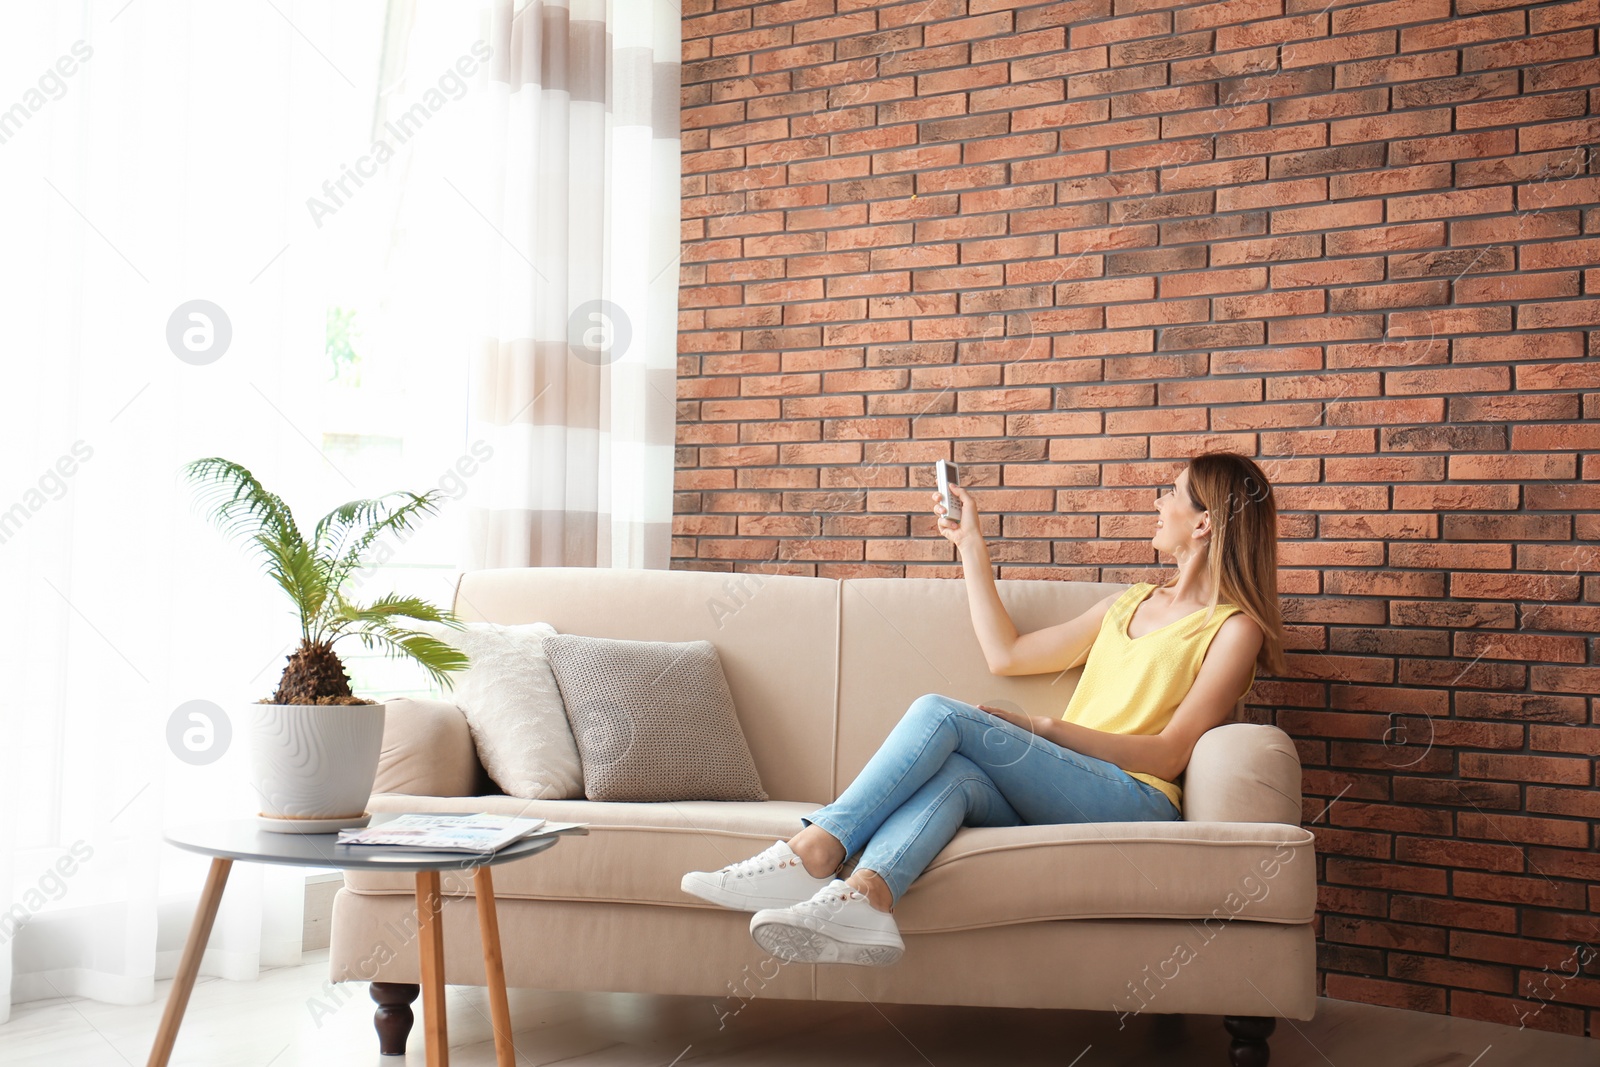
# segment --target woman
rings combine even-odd
[[[836,801],[801,819],[804,829],[750,859],[682,878],[684,891],[725,906],[754,912],[750,932],[763,948],[783,960],[884,965],[897,961],[905,949],[892,914],[895,903],[961,827],[1180,819],[1180,777],[1201,734],[1224,721],[1254,680],[1257,666],[1283,674],[1282,631],[1276,592],[1276,505],[1267,478],[1253,461],[1232,452],[1212,452],[1193,457],[1171,487],[1157,497],[1153,547],[1176,562],[1177,575],[1163,584],[1140,583],[1102,600],[1073,620],[1019,635],[999,598],[972,496],[957,486],[961,523],[951,523],[933,492],[939,532],[959,548],[976,634],[992,672],[1003,675],[1054,673],[1084,665],[1078,685],[1060,718],[1033,717],[932,694],[917,698],[855,780]],[[845,859],[861,851],[848,879],[836,877]]]

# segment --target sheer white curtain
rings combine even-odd
[[[0,415],[0,637],[9,670],[0,774],[0,1021],[15,1002],[67,994],[134,1004],[174,967],[206,863],[161,843],[162,827],[253,812],[243,737],[182,737],[188,701],[208,701],[237,723],[239,705],[268,695],[297,629],[283,594],[197,514],[178,468],[196,457],[219,454],[244,463],[309,519],[350,498],[439,486],[452,496],[437,522],[396,551],[391,569],[415,591],[445,601],[465,519],[456,460],[465,453],[468,350],[459,312],[471,295],[469,227],[483,225],[445,184],[416,181],[460,153],[475,78],[466,71],[485,16],[459,4],[423,5],[407,17],[422,40],[400,70],[383,70],[385,31],[396,29],[381,1],[236,3],[111,0],[86,4],[6,4],[0,28],[0,196],[7,228],[0,244],[0,388],[8,401]],[[246,864],[235,867],[202,972],[238,979],[298,958],[304,872]],[[413,682],[355,658],[375,697]],[[385,133],[374,113],[414,115],[406,137]]]

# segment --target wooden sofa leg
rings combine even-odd
[[[416,984],[372,982],[369,986],[369,994],[378,1005],[374,1015],[374,1025],[379,1037],[381,1056],[405,1056],[408,1037],[414,1023],[414,1015],[410,1005],[419,996],[420,986]]]
[[[1267,1040],[1275,1029],[1276,1019],[1271,1017],[1229,1016],[1224,1019],[1225,1028],[1233,1038],[1229,1052],[1230,1067],[1266,1067],[1271,1056]]]

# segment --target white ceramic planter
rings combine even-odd
[[[324,706],[249,704],[243,719],[250,725],[250,745],[259,824],[264,829],[282,832],[318,833],[367,824],[366,806],[374,783],[382,741],[386,706],[382,704]]]

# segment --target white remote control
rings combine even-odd
[[[940,458],[936,463],[937,490],[941,495],[947,518],[952,522],[960,524],[962,517],[959,499],[950,490],[950,485],[959,485],[958,466]]]

